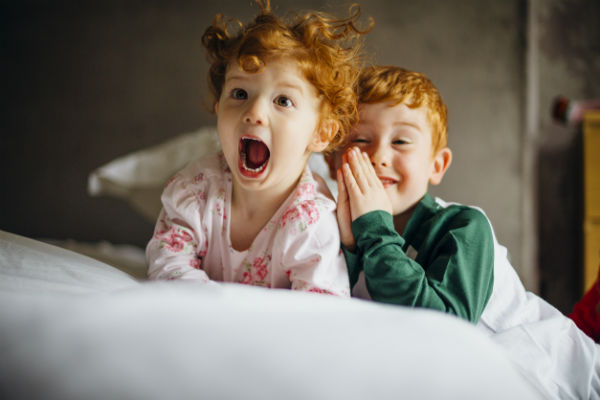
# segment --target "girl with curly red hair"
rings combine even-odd
[[[287,288],[349,296],[348,277],[335,217],[335,203],[322,180],[313,174],[307,164],[310,153],[330,150],[342,142],[350,127],[357,120],[357,100],[354,88],[358,79],[360,38],[366,31],[356,27],[361,12],[358,6],[351,6],[348,18],[338,18],[312,11],[285,21],[271,13],[269,1],[257,1],[261,11],[250,24],[227,23],[222,15],[217,16],[202,38],[210,63],[209,78],[222,154],[194,162],[170,180],[162,196],[163,208],[146,251],[149,264],[149,276],[154,279],[181,279],[235,282],[274,288]],[[179,238],[186,238],[184,242],[173,244]]]

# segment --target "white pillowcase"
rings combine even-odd
[[[193,160],[221,150],[215,126],[207,126],[190,133],[182,134],[168,141],[118,158],[92,171],[88,179],[88,193],[92,196],[113,196],[127,201],[138,212],[152,222],[156,221],[161,208],[160,196],[167,180]],[[322,154],[312,154],[309,164],[312,170],[322,176],[335,196],[337,195],[337,187],[335,181],[329,177],[329,171]]]

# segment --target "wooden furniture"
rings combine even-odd
[[[584,220],[583,224],[584,242],[584,292],[589,289],[597,277],[600,266],[600,111],[587,112],[584,117],[583,130],[583,170],[584,178],[583,182],[584,194]]]

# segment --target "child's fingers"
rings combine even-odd
[[[351,217],[349,200],[341,170],[338,170],[336,176],[338,183],[337,218],[341,242],[347,249],[353,250],[355,246],[354,237],[351,228],[351,223],[352,219]]]
[[[338,186],[337,210],[338,216],[338,221],[341,222],[340,216],[345,213],[346,213],[349,208],[348,199],[348,195],[345,186],[344,181],[341,170],[338,169],[336,175]]]
[[[372,186],[373,177],[377,178],[373,167],[367,154],[363,152],[359,152],[357,156],[360,164],[364,179],[368,185],[368,186]]]
[[[349,162],[351,171],[358,188],[364,193],[368,188],[369,186],[367,175],[368,170],[366,170],[362,156],[360,152],[357,148],[352,148],[349,153]]]
[[[375,187],[383,189],[383,185],[380,180],[371,162],[370,158],[368,154],[363,152],[361,155],[363,166],[364,173],[367,180],[370,186],[371,187]]]
[[[349,163],[344,163],[342,166],[342,171],[344,183],[344,189],[350,199],[356,194],[360,193],[360,189],[358,184],[354,173]]]
[[[355,167],[356,171],[360,171],[360,179],[357,179],[363,193],[373,188],[383,188],[383,187],[379,179],[371,162],[369,155],[356,149],[355,157],[356,165]]]
[[[348,194],[345,186],[343,174],[340,168],[336,172],[336,176],[338,188],[338,202],[343,202],[341,201],[347,202],[348,200]]]
[[[364,196],[364,194],[357,182],[356,177],[348,163],[342,165],[342,169],[346,194],[347,192],[349,210],[351,215],[353,219],[357,217],[355,208],[357,204],[359,204]]]

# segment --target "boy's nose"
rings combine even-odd
[[[373,166],[374,167],[380,166],[384,167],[388,167],[388,162],[384,160],[379,161],[375,161],[372,159],[371,163]]]
[[[370,158],[372,166],[375,167],[388,167],[389,165],[389,161],[385,150],[383,149],[378,148],[371,151],[369,153]]]

